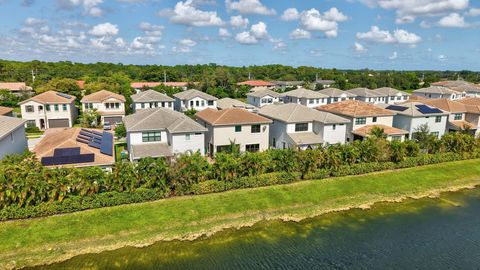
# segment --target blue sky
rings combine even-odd
[[[238,66],[271,64],[302,65],[330,68],[353,69],[367,68],[378,69],[389,69],[480,70],[480,5],[479,1],[459,0],[316,0],[293,1],[279,0],[106,0],[0,0],[0,58],[23,61],[36,59],[48,61],[68,60],[78,62],[95,62],[99,61],[130,64],[162,64],[167,65],[182,64],[213,63]]]

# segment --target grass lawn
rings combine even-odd
[[[394,200],[408,196],[424,196],[441,191],[480,184],[480,160],[469,160],[366,175],[335,178],[318,181],[305,181],[292,184],[231,191],[222,193],[188,197],[180,197],[145,203],[98,209],[44,218],[4,222],[0,223],[0,269],[14,264],[18,267],[61,260],[80,254],[119,248],[126,245],[138,245],[149,244],[155,241],[183,238],[189,239],[196,235],[212,232],[222,228],[237,227],[267,219],[289,218],[300,219],[332,211],[372,204],[376,202]]]

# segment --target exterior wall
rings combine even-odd
[[[151,108],[156,108],[161,107],[169,109],[174,110],[174,102],[172,101],[168,101],[170,102],[141,102],[135,103],[135,101],[132,105],[133,111],[135,112],[139,110]],[[142,103],[144,107],[143,109],[142,107]]]
[[[250,124],[246,125],[242,125],[241,124],[242,128],[241,132],[235,132],[235,125],[227,126],[216,126],[212,127],[207,124],[208,131],[209,135],[207,135],[208,139],[206,142],[207,148],[210,143],[212,143],[214,147],[214,151],[216,154],[216,147],[219,146],[229,145],[233,142],[240,145],[240,151],[242,152],[246,151],[245,146],[249,144],[259,144],[259,151],[266,151],[269,147],[269,133],[270,129],[269,124],[260,124],[260,133],[252,133]]]
[[[48,129],[48,119],[69,119],[69,127],[72,127],[76,119],[77,114],[77,110],[73,102],[67,105],[66,111],[63,110],[63,104],[50,104],[50,111],[46,111],[46,105],[39,103],[35,101],[28,101],[20,106],[21,108],[22,118],[26,120],[34,120],[36,125],[40,129],[42,129],[40,119],[43,119],[45,122],[45,129]],[[34,110],[33,112],[27,112],[26,109],[27,106],[33,106]],[[54,110],[55,105],[58,105],[58,111]],[[42,108],[40,111],[40,105]]]
[[[327,100],[327,104],[336,103],[348,100],[355,100],[355,97],[349,97],[345,94],[343,94],[339,97],[329,97]]]
[[[401,94],[403,93],[398,93],[397,95],[393,96],[388,96],[386,104],[395,104],[404,102],[408,100],[409,98],[409,96],[407,95]]]
[[[469,122],[478,127],[480,124],[480,116],[479,114],[475,114],[467,113],[465,117],[465,120]],[[476,137],[480,136],[480,128],[477,128],[475,135]]]
[[[480,93],[478,92],[467,92],[465,96],[468,97],[475,97],[479,98],[480,97]]]
[[[274,148],[282,149],[285,144],[285,148],[289,148],[293,146],[293,143],[287,134],[287,124],[283,122],[277,120],[273,120],[275,121],[270,125],[270,132],[269,139],[270,145]],[[273,142],[275,138],[275,145]]]
[[[143,144],[154,143],[168,143],[168,135],[166,131],[162,129],[161,134],[161,141],[153,142],[142,142],[142,131],[128,132],[127,136],[128,138],[128,143],[132,144],[133,145]]]
[[[263,97],[262,98],[250,96],[247,96],[247,104],[249,104],[258,107],[262,107],[268,105],[270,105],[276,103],[280,103],[280,99],[277,97],[272,97],[268,95]],[[273,102],[264,102],[267,100],[271,100]]]
[[[84,111],[90,110],[88,109],[90,108],[86,108],[86,104],[92,104],[93,108],[100,112],[108,112],[108,114],[106,115],[101,115],[101,123],[104,124],[104,117],[113,116],[122,116],[122,120],[125,115],[125,103],[121,102],[116,99],[109,99],[102,102],[90,103],[88,102],[82,103],[82,107]],[[118,103],[120,104],[118,109],[114,108],[108,108],[107,110],[106,103]]]
[[[313,130],[316,133],[321,137],[326,144],[344,144],[346,141],[347,124],[329,124],[317,123],[317,121],[314,125]]]
[[[411,139],[416,130],[422,125],[426,124],[429,126],[430,132],[438,132],[439,136],[440,137],[444,135],[446,130],[447,122],[447,116],[442,116],[441,122],[437,123],[435,121],[436,116],[418,117],[413,117],[399,114],[394,117],[393,127],[399,128],[405,130],[409,132],[408,137]]]
[[[467,95],[465,94],[458,95],[454,94],[443,94],[445,95],[439,94],[421,93],[417,92],[413,92],[413,95],[423,97],[430,99],[447,98],[451,100],[456,100],[464,98]]]
[[[172,148],[173,154],[179,154],[183,153],[190,152],[194,153],[198,151],[203,155],[205,154],[205,141],[203,131],[198,133],[186,133],[170,134],[170,140]],[[191,135],[188,140],[187,134]]]
[[[14,154],[22,154],[25,150],[27,147],[27,141],[25,133],[25,128],[24,126],[20,126],[20,127],[14,130],[9,134],[7,134],[4,138],[0,140],[0,160],[7,155]]]
[[[195,97],[195,98],[188,100],[181,100],[177,98],[175,98],[175,110],[180,111],[187,111],[191,109],[195,109],[197,111],[201,111],[207,108],[209,108],[216,109],[217,105],[217,104],[216,100],[215,102],[214,100],[212,105],[208,105],[208,101],[204,99],[199,97]],[[193,106],[190,105],[193,100]],[[197,103],[198,101],[198,105],[197,107]]]
[[[355,124],[355,119],[357,118],[346,117],[352,122],[348,124],[347,125],[347,129],[346,127],[347,133],[347,141],[352,142],[354,137],[352,133],[352,131],[367,125],[377,125],[379,124],[388,126],[392,127],[393,123],[393,116],[378,116],[376,122],[373,122],[373,117],[366,117],[366,124],[359,125]]]
[[[294,103],[299,104],[312,108],[328,104],[328,98],[318,98],[314,99],[300,98],[288,96],[287,95],[284,99],[284,103]]]

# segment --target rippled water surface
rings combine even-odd
[[[369,210],[354,210],[326,215],[299,223],[289,222],[264,222],[249,228],[221,232],[211,238],[188,242],[161,242],[147,248],[125,248],[115,251],[76,257],[63,263],[42,267],[42,269],[233,269],[480,269],[480,189],[444,195],[438,199],[425,199],[394,204],[380,204]]]

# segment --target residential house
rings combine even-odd
[[[142,109],[155,108],[160,107],[169,109],[174,110],[174,99],[168,96],[167,95],[151,89],[139,92],[131,96],[132,102],[132,108],[134,112]]]
[[[113,135],[111,132],[80,128],[63,128],[65,129],[47,130],[40,142],[37,143],[33,149],[36,156],[44,166],[53,167],[100,167],[110,171],[115,161],[115,157],[113,139]]]
[[[255,152],[267,150],[269,147],[269,124],[272,123],[272,120],[239,108],[230,108],[222,110],[216,110],[208,108],[196,114],[197,121],[208,130],[205,136],[205,145],[207,146],[209,155],[213,157],[216,153],[225,151],[230,148],[232,143],[238,145],[241,152]]]
[[[381,93],[371,90],[367,88],[356,88],[348,90],[347,91],[348,93],[356,95],[356,100],[359,100],[368,103],[374,104],[387,103],[388,95],[383,93]]]
[[[22,154],[27,148],[27,141],[25,133],[25,120],[18,118],[11,117],[7,116],[0,116],[0,160],[4,158],[6,155],[17,154]]]
[[[378,93],[383,96],[386,96],[385,104],[395,104],[404,102],[408,101],[410,94],[390,87],[381,87],[383,88],[378,88],[373,90],[373,91]]]
[[[47,91],[19,103],[21,110],[22,118],[26,120],[27,127],[33,127],[35,126],[42,130],[50,128],[71,127],[74,125],[77,115],[77,109],[75,106],[75,98],[76,97],[54,91]]]
[[[256,110],[257,108],[254,106],[240,101],[240,100],[229,98],[222,98],[217,101],[217,109],[222,110],[232,108],[241,108],[251,112]]]
[[[270,88],[270,89],[275,87],[275,84],[271,82],[260,80],[247,80],[249,81],[245,81],[237,83],[237,86],[241,86],[258,87],[266,87]]]
[[[478,128],[477,125],[466,120],[467,112],[468,111],[467,106],[463,103],[445,98],[441,99],[430,99],[422,101],[423,104],[435,107],[440,109],[449,113],[448,122],[446,126],[446,132],[451,131],[470,130],[474,135]]]
[[[439,99],[446,98],[452,100],[456,100],[464,98],[467,94],[464,92],[459,92],[446,87],[440,86],[430,86],[430,87],[418,89],[413,91],[413,95],[418,96],[420,96],[429,99]]]
[[[5,90],[13,94],[18,95],[29,95],[33,93],[33,91],[32,87],[28,86],[27,86],[25,82],[0,82],[0,90]]]
[[[350,122],[347,126],[347,141],[350,142],[356,140],[361,140],[369,136],[371,131],[376,127],[383,129],[386,135],[388,140],[396,140],[403,141],[408,133],[408,131],[393,127],[393,118],[396,113],[390,110],[378,107],[372,104],[357,100],[348,100],[342,102],[325,105],[317,108],[319,110],[337,114],[350,120]]]
[[[443,81],[430,84],[432,85],[439,86],[443,86],[455,91],[459,92],[464,93],[466,97],[480,97],[480,85],[478,85],[468,82],[461,80],[457,80],[455,81]]]
[[[291,89],[298,88],[304,85],[306,83],[303,81],[273,81],[272,83],[276,84],[275,85],[275,89],[279,90],[282,92],[288,89]]]
[[[125,104],[126,100],[124,96],[105,90],[101,90],[88,95],[84,96],[81,100],[83,111],[86,112],[91,110],[95,110],[100,115],[102,124],[107,123],[114,124],[123,122],[123,119],[125,115]]]
[[[354,100],[357,96],[354,94],[335,88],[327,88],[316,92],[328,96],[327,104],[329,104],[343,101],[348,100]]]
[[[322,105],[327,104],[329,96],[325,95],[321,93],[303,88],[300,88],[283,93],[284,99],[284,103],[292,103],[301,104],[310,108],[313,108]]]
[[[332,85],[336,82],[333,80],[329,80],[317,79],[314,83],[314,84],[317,88],[318,85],[322,86],[322,88],[328,88],[332,87]]]
[[[252,92],[247,94],[247,103],[256,107],[260,108],[264,106],[282,102],[283,100],[281,94],[271,90],[267,89],[264,90]]]
[[[476,97],[478,98],[466,98],[458,101],[462,103],[466,105],[467,114],[466,112],[465,120],[475,126],[480,127],[480,97]],[[476,137],[480,136],[480,128],[478,128],[476,132]]]
[[[427,125],[431,134],[433,134],[438,138],[443,136],[446,130],[449,113],[434,107],[428,106],[420,102],[414,101],[410,101],[403,103],[394,105],[390,104],[382,104],[376,105],[389,110],[396,112],[396,114],[393,119],[393,127],[408,131],[408,138],[413,139],[415,134],[422,125]]]
[[[218,98],[215,97],[201,91],[192,89],[178,93],[174,94],[175,101],[174,106],[175,110],[183,112],[190,110],[194,110],[199,111],[209,108],[215,109],[217,106],[217,102]]]
[[[259,114],[273,120],[270,130],[270,147],[283,149],[288,148],[298,148],[303,149],[310,148],[314,148],[319,145],[334,144],[341,144],[345,143],[346,135],[346,129],[347,125],[350,121],[348,119],[326,112],[318,111],[300,104],[291,103],[287,104],[282,104],[266,106],[259,110]]]
[[[184,114],[179,112],[164,108],[151,108],[149,109],[140,110],[133,114],[125,117],[124,121],[127,133],[127,147],[131,161],[146,157],[171,157],[176,154],[200,152],[203,156],[205,152],[205,132],[208,130]]]
[[[13,110],[12,108],[0,106],[0,116],[13,116]]]

